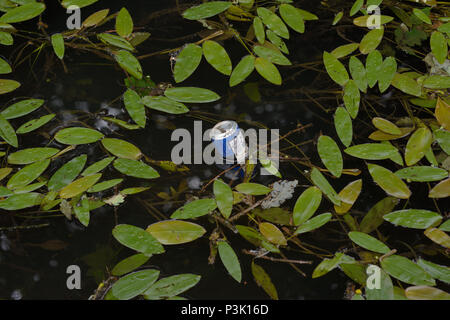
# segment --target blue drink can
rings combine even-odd
[[[244,136],[237,123],[238,122],[228,120],[217,123],[210,132],[211,141],[212,139],[216,152],[228,163],[234,163],[235,158],[239,164],[244,164],[247,150]]]

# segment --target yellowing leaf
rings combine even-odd
[[[287,245],[287,241],[283,234],[276,226],[272,224],[267,222],[264,222],[259,224],[259,229],[260,231],[268,241],[277,245]]]
[[[335,208],[336,213],[341,214],[348,212],[355,202],[359,195],[361,191],[362,185],[362,179],[357,180],[350,183],[341,190],[338,195],[340,197],[341,201],[341,205],[339,206],[334,205],[334,210]]]
[[[446,129],[448,131],[450,131],[450,105],[449,105],[443,100],[439,98],[437,100],[435,112],[435,116],[440,125]]]

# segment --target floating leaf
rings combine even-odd
[[[133,21],[127,9],[126,8],[122,8],[119,12],[116,18],[115,28],[117,33],[121,36],[125,38],[129,36],[132,33],[133,29]]]
[[[413,14],[422,21],[428,24],[430,24],[432,23],[430,19],[427,14],[423,11],[417,8],[413,8]]]
[[[339,206],[334,206],[335,211],[339,214],[343,214],[349,211],[355,202],[359,195],[361,191],[362,185],[362,181],[363,180],[359,179],[350,183],[341,190],[338,195],[341,200],[341,205]]]
[[[5,167],[1,168],[0,169],[0,181],[10,174],[12,172],[13,168]]]
[[[387,57],[381,65],[380,70],[378,74],[378,84],[380,92],[383,93],[390,86],[394,79],[398,74],[396,73],[397,69],[397,64],[395,58],[391,57]],[[396,82],[396,86],[408,86],[414,89],[414,93],[417,93],[417,88],[414,83],[411,82],[400,77],[401,79],[397,78]],[[398,83],[405,81],[409,84],[400,84]],[[400,87],[399,89],[403,91]]]
[[[401,281],[409,284],[418,285],[435,285],[435,282],[432,277],[425,272],[422,268],[410,260],[402,256],[396,255],[391,255],[381,260],[381,265],[384,270],[390,275],[395,278]]]
[[[254,183],[242,183],[238,185],[235,188],[238,192],[246,194],[258,196],[259,195],[265,195],[272,191],[271,188],[265,186],[260,184]]]
[[[230,77],[229,83],[230,87],[231,87],[235,86],[243,81],[253,72],[254,68],[255,61],[255,57],[251,55],[245,55],[241,60],[234,69]]]
[[[268,81],[276,85],[281,85],[282,80],[279,72],[276,66],[266,59],[262,58],[263,57],[259,57],[255,59],[254,66],[258,73],[264,78]]]
[[[402,199],[407,199],[411,196],[411,192],[403,181],[393,173],[389,170],[385,168],[378,165],[372,164],[368,164],[369,172],[372,177],[377,184],[389,195]]]
[[[133,56],[129,51],[123,50],[119,50],[114,56],[115,59],[122,69],[123,69],[131,75],[137,79],[142,79],[142,68],[139,62],[136,57]]]
[[[446,89],[450,88],[450,76],[436,75],[429,75],[431,76],[426,76],[423,82],[423,86],[426,88],[433,89]]]
[[[41,127],[50,121],[55,117],[55,114],[51,114],[40,117],[41,118],[31,120],[20,126],[16,131],[17,134],[25,134],[35,130]]]
[[[40,204],[42,197],[42,195],[38,193],[26,193],[22,194],[15,194],[10,196],[4,200],[0,201],[0,209],[11,211],[21,210],[27,208],[35,206]]]
[[[432,133],[427,127],[423,127],[418,129],[412,134],[407,143],[405,153],[405,161],[408,166],[414,165],[415,164],[422,159],[426,152],[430,148],[432,141]]]
[[[350,10],[350,16],[352,16],[356,14],[362,8],[364,4],[364,0],[355,0],[355,1],[352,6]]]
[[[231,246],[225,241],[218,241],[217,243],[219,255],[223,264],[229,273],[237,282],[241,282],[242,278],[242,274],[241,269],[238,258]]]
[[[87,190],[92,186],[101,178],[102,174],[98,173],[99,174],[96,174],[80,178],[74,181],[60,190],[59,194],[62,199],[72,198],[81,194]]]
[[[12,72],[12,69],[8,62],[7,63],[4,59],[0,58],[0,74],[7,74]]]
[[[15,90],[16,89],[21,85],[20,83],[14,80],[4,79],[0,79],[0,94],[5,94]]]
[[[253,47],[253,52],[254,50],[255,54],[271,62],[272,63],[280,65],[291,65],[291,62],[277,49],[272,48],[259,45],[257,45]]]
[[[99,0],[63,0],[62,3],[61,3],[64,8],[68,8],[71,6],[76,6],[80,8],[82,8],[90,5],[98,1]]]
[[[425,236],[426,236],[434,242],[448,249],[450,249],[450,236],[449,236],[442,230],[435,228],[428,228],[428,229],[424,231]]]
[[[20,165],[29,164],[41,160],[49,158],[56,154],[59,150],[55,148],[42,147],[44,148],[33,148],[23,149],[19,151],[13,153],[8,156],[8,163],[13,164]]]
[[[449,131],[450,131],[450,106],[443,100],[439,98],[438,97],[436,105],[435,114],[436,119],[443,128]]]
[[[313,218],[308,220],[300,225],[293,234],[296,235],[308,232],[316,229],[322,226],[328,222],[332,217],[332,213],[323,213]]]
[[[35,2],[27,3],[9,10],[4,14],[0,18],[0,23],[16,23],[32,19],[40,15],[44,11],[46,7],[44,3]]]
[[[126,109],[130,116],[140,127],[144,128],[146,124],[146,114],[145,107],[141,100],[140,96],[132,89],[128,89],[123,95],[124,103]]]
[[[151,167],[140,161],[129,159],[125,159],[116,159],[113,164],[114,168],[123,174],[137,178],[150,179],[159,178],[159,173]]]
[[[312,20],[318,20],[319,18],[314,14],[302,9],[296,8],[297,10],[302,16],[305,21]]]
[[[258,208],[255,209],[251,211],[251,213],[256,215],[267,221],[277,224],[284,225],[290,225],[291,217],[292,217],[291,212],[288,211],[278,207],[274,207],[266,209],[262,209],[258,207]]]
[[[16,118],[21,117],[30,113],[42,106],[44,102],[44,100],[40,99],[26,99],[28,100],[23,100],[13,104],[1,112],[1,115],[6,119],[12,119]]]
[[[427,166],[412,166],[414,167],[409,167],[401,169],[395,172],[396,175],[402,179],[407,179],[413,181],[425,182],[432,181],[438,181],[447,178],[448,174],[447,170],[435,167]]]
[[[359,48],[361,53],[363,54],[367,54],[376,49],[380,43],[383,38],[384,32],[384,28],[382,27],[378,29],[374,29],[368,32],[363,38],[360,43]]]
[[[151,188],[149,187],[133,187],[129,188],[126,188],[120,191],[120,194],[125,195],[127,195],[136,194],[147,190]]]
[[[110,117],[102,117],[102,120],[108,121],[128,130],[136,130],[142,127],[136,124],[132,124],[122,120]]]
[[[351,156],[356,157],[361,159],[372,160],[377,160],[388,159],[395,155],[398,151],[394,146],[386,144],[380,143],[367,143],[365,144],[355,145],[344,150],[344,152]]]
[[[400,129],[393,123],[388,120],[385,119],[380,117],[374,117],[372,120],[372,124],[378,129],[386,133],[393,135],[401,135],[402,133]]]
[[[327,72],[333,81],[342,86],[344,86],[349,80],[349,76],[343,64],[333,55],[325,51],[324,50],[323,57],[323,61]]]
[[[352,56],[349,61],[349,69],[351,76],[355,83],[358,87],[360,91],[365,92],[366,92],[367,88],[367,82],[366,71],[364,66],[360,60],[356,57]]]
[[[312,278],[317,278],[322,276],[333,270],[337,267],[342,263],[351,264],[355,262],[353,258],[342,253],[339,252],[335,254],[335,256],[331,259],[325,258],[314,270],[312,276]]]
[[[101,140],[102,144],[105,148],[108,151],[119,158],[138,160],[142,155],[141,151],[134,145],[124,140],[113,138],[105,138]]]
[[[219,100],[220,96],[214,92],[210,90],[202,88],[192,87],[172,87],[174,88],[169,88],[165,90],[164,95],[168,98],[179,102],[196,103],[204,103],[213,102]]]
[[[215,199],[199,199],[188,203],[182,207],[176,210],[171,216],[172,219],[190,219],[202,216],[208,214],[216,209],[217,205]]]
[[[259,229],[261,233],[268,241],[275,244],[276,245],[287,245],[287,241],[283,234],[276,226],[272,224],[267,222],[264,222],[259,224]]]
[[[337,12],[332,22],[332,24],[333,26],[337,24],[342,18],[344,13],[343,11],[339,11],[338,14]]]
[[[14,129],[10,123],[5,119],[3,115],[0,114],[0,137],[6,142],[12,146],[16,148],[18,147],[18,141],[16,133]]]
[[[150,300],[154,300],[173,297],[184,292],[193,287],[200,281],[201,277],[200,275],[190,274],[180,274],[160,279],[154,284],[144,293],[144,297]]]
[[[84,154],[74,158],[66,163],[53,174],[48,183],[48,189],[51,191],[58,191],[72,182],[80,173],[83,169],[87,160],[87,155]]]
[[[133,298],[143,293],[153,284],[155,283],[158,277],[160,272],[158,270],[148,269],[135,272],[127,275],[121,278],[116,282],[113,285],[111,289],[113,296],[120,300],[128,300]]]
[[[221,45],[214,41],[210,40],[206,40],[202,45],[203,49],[203,54],[208,62],[212,66],[218,71],[226,75],[230,75],[232,70],[232,66],[231,61],[225,49]]]
[[[39,177],[47,168],[50,163],[50,159],[45,159],[47,160],[42,160],[28,165],[23,168],[14,174],[9,180],[7,184],[7,188],[11,190],[20,188],[25,186],[29,184]]]
[[[87,18],[83,21],[82,26],[85,27],[91,27],[96,25],[103,21],[107,16],[109,12],[109,9],[103,9],[92,14]]]
[[[63,59],[65,50],[64,41],[62,34],[58,33],[51,35],[51,41],[54,51],[56,55],[59,59]]]
[[[428,286],[414,286],[406,288],[405,293],[406,297],[411,300],[450,300],[450,294],[437,288],[432,287]]]
[[[450,268],[446,266],[440,265],[421,259],[419,259],[416,263],[420,266],[428,273],[434,278],[444,282],[448,284],[450,283]]]
[[[373,237],[367,234],[360,232],[353,231],[348,233],[349,238],[355,243],[361,247],[371,251],[383,254],[390,252],[390,249],[384,243]]]
[[[142,98],[142,102],[146,106],[152,109],[172,114],[182,114],[190,111],[184,104],[162,96],[146,96]]]
[[[164,248],[152,235],[141,228],[135,226],[124,224],[119,224],[111,231],[116,240],[125,246],[132,249],[145,254],[159,254],[164,252]]]
[[[176,58],[176,63],[174,69],[174,78],[177,83],[181,82],[188,78],[197,68],[200,63],[202,56],[202,47],[192,43],[185,46]]]
[[[134,48],[128,41],[123,38],[119,36],[107,33],[102,33],[97,35],[98,39],[107,45],[111,45],[115,47],[131,51],[135,50],[134,49]]]
[[[289,4],[281,4],[279,8],[279,11],[282,18],[286,23],[286,24],[294,30],[300,33],[304,33],[305,29],[304,21],[303,19],[303,15],[293,6]]]
[[[366,59],[366,73],[367,83],[370,88],[374,87],[374,86],[378,80],[381,71],[383,60],[381,53],[377,50],[372,50],[368,55]]]
[[[199,225],[190,222],[175,220],[166,220],[149,225],[146,230],[161,243],[165,245],[172,245],[185,243],[193,241],[199,238],[205,234],[206,230]]]
[[[100,192],[111,188],[119,184],[124,180],[120,178],[118,179],[113,179],[104,181],[96,184],[87,190],[87,192],[91,193]]]
[[[258,285],[258,286],[262,287],[265,292],[274,300],[278,300],[278,294],[276,289],[269,276],[262,267],[258,265],[253,261],[251,267],[252,273],[255,280]]]
[[[341,201],[338,196],[336,192],[323,175],[317,168],[313,168],[311,174],[311,179],[316,186],[328,197],[330,201],[334,203],[336,205],[341,205]]]
[[[405,93],[415,96],[420,96],[422,95],[422,91],[420,85],[413,79],[403,74],[396,73],[393,79],[391,84],[396,88],[404,92]]]
[[[140,253],[139,254],[135,254],[125,259],[124,259],[115,265],[115,267],[111,270],[111,274],[115,276],[121,276],[130,272],[134,270],[147,262],[151,256],[152,255],[147,255]]]
[[[388,23],[394,19],[393,17],[389,16],[374,14],[370,14],[372,15],[366,15],[358,17],[353,20],[353,22],[356,26],[363,27],[371,28]]]
[[[395,140],[406,136],[410,134],[415,129],[412,127],[402,127],[398,129],[400,129],[401,133],[400,135],[394,135],[388,134],[378,130],[373,132],[369,137],[369,139],[377,141],[384,141]]]
[[[216,15],[228,9],[233,3],[226,1],[212,1],[210,2],[204,3],[197,6],[192,7],[183,12],[183,18],[191,20],[196,20],[208,18]]]
[[[359,43],[352,43],[344,45],[343,45],[336,48],[330,53],[338,59],[346,56],[350,54],[356,50],[359,46]]]
[[[360,224],[360,230],[365,233],[370,233],[380,226],[384,221],[383,216],[388,213],[392,211],[394,207],[398,204],[399,200],[393,197],[386,197],[375,204],[363,218]]]
[[[257,39],[260,44],[264,44],[265,40],[265,36],[264,27],[263,23],[260,17],[255,17],[253,20],[253,28]]]
[[[55,140],[60,143],[70,145],[77,145],[93,143],[103,138],[104,136],[102,133],[96,130],[87,128],[79,127],[72,127],[70,128],[66,128],[59,131],[55,134]]]
[[[86,176],[91,175],[97,173],[102,170],[110,164],[115,158],[116,157],[108,157],[94,163],[85,169],[81,174],[82,176]]]
[[[342,155],[339,148],[334,140],[328,136],[324,135],[321,135],[318,140],[317,148],[320,157],[325,166],[334,176],[339,177],[341,176],[343,168],[343,162]]]
[[[445,198],[450,196],[450,178],[443,181],[442,181],[433,187],[430,191],[428,195],[431,198]]]
[[[408,228],[423,229],[439,224],[442,219],[442,216],[432,211],[419,209],[406,209],[392,212],[383,216],[383,219],[395,225],[396,225]]]
[[[344,94],[343,98],[344,104],[350,116],[354,119],[355,119],[357,115],[359,110],[360,98],[360,92],[358,87],[355,82],[355,81],[350,79],[347,83],[344,88]]]
[[[286,26],[283,22],[280,17],[268,9],[263,7],[259,7],[258,6],[257,11],[258,16],[262,19],[263,23],[270,29],[282,38],[289,39],[289,32]]]
[[[387,273],[377,266],[369,265],[369,267],[376,268],[379,270],[379,288],[375,287],[370,289],[368,285],[365,290],[366,300],[394,300],[394,289],[393,284],[391,279]]]
[[[222,214],[227,220],[231,214],[233,205],[233,196],[232,189],[225,183],[222,180],[218,179],[219,180],[215,180],[213,185],[214,195],[216,200],[217,206]]]

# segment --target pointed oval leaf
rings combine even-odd
[[[289,4],[281,4],[279,8],[279,11],[282,18],[286,23],[286,24],[294,30],[300,33],[304,33],[305,29],[305,26],[303,16],[295,7]]]
[[[349,76],[343,64],[333,55],[325,51],[324,50],[323,57],[323,61],[327,72],[331,79],[341,86],[344,86],[349,80]]]
[[[280,17],[268,9],[263,7],[259,7],[258,6],[257,11],[258,16],[262,19],[263,23],[270,29],[282,38],[289,39],[289,32],[286,26]]]
[[[151,256],[152,255],[147,255],[140,253],[139,254],[135,254],[129,257],[124,259],[115,265],[113,269],[111,270],[111,274],[115,276],[121,276],[130,272],[136,269],[147,262]]]
[[[184,104],[168,98],[161,96],[146,96],[142,98],[142,103],[146,106],[152,109],[172,114],[181,114],[189,112],[189,110]]]
[[[346,56],[350,54],[356,50],[359,46],[359,43],[348,43],[350,44],[342,45],[334,49],[331,53],[334,56],[338,59]]]
[[[386,133],[393,135],[401,135],[402,133],[400,129],[393,123],[386,119],[379,117],[374,117],[372,120],[372,124],[378,129]]]
[[[183,12],[183,18],[191,20],[196,20],[208,18],[216,15],[228,9],[233,3],[226,1],[212,1],[210,2],[204,3],[197,6],[192,7]]]
[[[210,40],[206,40],[202,45],[203,51],[204,56],[208,62],[212,66],[218,71],[226,75],[230,75],[232,70],[232,66],[231,61],[225,49],[218,43],[214,41]]]
[[[398,151],[394,146],[381,143],[367,143],[365,144],[355,145],[344,150],[344,152],[351,156],[356,157],[361,159],[372,160],[377,160],[388,159],[395,155]]]
[[[229,83],[230,87],[232,87],[242,82],[243,81],[253,72],[254,68],[255,61],[255,57],[251,55],[245,55],[241,60],[236,66],[233,71],[230,77]]]
[[[336,205],[341,205],[341,201],[339,197],[334,189],[323,175],[317,168],[313,168],[311,172],[311,179],[316,186],[328,197],[328,199]]]
[[[82,26],[85,27],[90,27],[94,26],[98,24],[106,18],[109,12],[109,9],[103,9],[92,14],[87,18],[83,21]]]
[[[231,214],[233,206],[233,193],[231,188],[225,183],[219,179],[214,181],[213,187],[214,195],[216,200],[217,206],[222,214],[227,220]]]
[[[130,116],[140,127],[144,128],[146,123],[146,113],[144,104],[141,101],[141,99],[138,93],[131,89],[129,89],[123,94],[124,104],[126,109]]]
[[[434,55],[437,61],[441,64],[443,64],[447,58],[448,52],[447,42],[445,37],[442,33],[438,31],[434,31],[431,35],[430,40],[430,45],[432,52]]]
[[[351,118],[348,112],[345,108],[341,107],[338,107],[334,115],[334,122],[335,128],[339,138],[343,144],[347,147],[351,144],[353,132],[353,130]]]
[[[343,98],[344,104],[350,116],[354,119],[355,119],[357,115],[359,110],[360,100],[360,93],[359,89],[354,80],[350,79],[347,83],[344,88],[344,94]]]
[[[5,199],[0,202],[0,209],[11,211],[21,210],[27,208],[35,206],[40,204],[42,199],[42,195],[38,193],[34,193],[30,193],[16,194],[12,195]]]
[[[433,187],[430,191],[428,195],[431,198],[445,198],[450,196],[450,178],[443,181],[442,181]]]
[[[134,145],[124,140],[113,138],[105,138],[101,140],[102,144],[105,148],[108,151],[119,158],[138,160],[142,155],[142,151]]]
[[[82,176],[86,176],[91,175],[97,173],[107,167],[115,158],[116,157],[108,157],[94,163],[85,169],[81,174]]]
[[[146,230],[148,232],[161,243],[165,245],[172,245],[185,243],[193,241],[203,236],[207,231],[201,226],[190,222],[175,220],[165,220],[167,221],[162,221],[149,225]]]
[[[28,100],[23,100],[13,104],[1,112],[1,115],[6,119],[12,119],[16,118],[21,117],[30,113],[42,106],[44,102],[44,100],[40,99],[26,99]]]
[[[251,267],[252,273],[256,283],[274,300],[278,300],[278,294],[276,289],[270,278],[270,277],[262,267],[258,265],[253,261]]]
[[[438,181],[447,178],[448,174],[447,170],[435,167],[429,166],[412,166],[414,167],[409,167],[401,169],[395,172],[396,175],[402,179],[407,179],[413,181],[425,182],[434,181]]]
[[[256,16],[253,20],[253,28],[257,39],[260,44],[264,44],[265,40],[265,36],[264,27],[263,23],[260,17]]]
[[[176,210],[171,216],[172,219],[190,219],[202,216],[208,214],[217,208],[216,200],[212,199],[198,199],[200,200],[195,200],[191,202]]]
[[[259,57],[255,59],[254,66],[258,73],[264,78],[268,81],[276,85],[281,85],[282,80],[279,72],[275,65],[266,59],[261,57]]]
[[[125,38],[129,36],[132,33],[134,25],[133,26],[133,21],[127,9],[126,8],[122,8],[119,12],[116,18],[115,28],[117,33],[121,36]]]
[[[51,36],[51,41],[54,51],[56,55],[59,59],[63,59],[65,51],[64,39],[61,33],[56,33]]]
[[[118,179],[113,179],[104,181],[96,184],[91,187],[87,190],[87,192],[92,193],[100,192],[111,188],[119,184],[124,180],[120,178]]]
[[[349,238],[355,243],[361,247],[371,251],[383,254],[390,252],[390,249],[384,243],[373,237],[367,234],[361,232],[353,231],[348,233]]]
[[[383,219],[395,225],[404,227],[408,228],[421,229],[426,229],[429,227],[439,224],[442,219],[442,216],[432,211],[420,209],[405,209],[403,210],[397,210],[383,216]]]
[[[322,226],[326,224],[332,217],[332,213],[323,213],[313,218],[308,220],[300,225],[293,234],[296,235],[308,232],[317,229]]]
[[[138,178],[151,179],[158,178],[159,174],[156,170],[142,162],[137,160],[127,159],[122,158],[120,159],[116,159],[113,164],[114,168],[120,172],[126,175]]]
[[[113,56],[122,69],[129,73],[129,74],[137,79],[142,79],[142,68],[137,58],[132,54],[128,51],[124,50],[121,50]]]
[[[220,96],[216,93],[210,90],[202,88],[194,87],[172,87],[174,88],[169,88],[165,90],[164,95],[170,99],[180,102],[193,103],[207,103],[216,101],[220,99]]]
[[[181,82],[188,78],[197,68],[201,61],[202,55],[202,47],[192,43],[185,46],[176,58],[176,63],[174,69],[174,78],[177,83]]]
[[[291,65],[291,63],[278,49],[267,47],[261,45],[257,45],[253,47],[253,52],[254,50],[255,54],[269,61],[274,64],[283,65]]]
[[[402,256],[396,255],[391,255],[381,260],[381,266],[388,274],[397,279],[401,281],[409,284],[418,285],[435,285],[434,279],[429,275],[419,266],[410,260]]]
[[[341,205],[339,206],[334,206],[336,213],[341,214],[347,213],[351,208],[360,194],[362,186],[362,179],[358,179],[358,180],[352,182],[347,185],[340,191],[338,195],[341,200]]]
[[[260,184],[254,183],[242,183],[238,185],[235,188],[238,192],[246,194],[258,196],[259,195],[265,195],[272,191],[271,188],[265,186]]]
[[[394,87],[402,91],[407,94],[415,96],[421,96],[422,94],[422,90],[420,85],[413,79],[403,74],[396,73],[391,83]]]
[[[144,294],[144,298],[151,300],[159,300],[176,296],[184,292],[193,287],[200,281],[201,277],[200,275],[190,274],[180,274],[161,279],[151,286]]]
[[[18,147],[18,139],[15,131],[11,124],[10,124],[8,120],[6,120],[0,113],[0,137],[7,143],[12,146],[16,148]]]
[[[450,300],[450,294],[440,289],[428,286],[414,286],[406,288],[405,293],[406,297],[411,300]]]
[[[272,224],[267,222],[264,222],[259,224],[259,229],[262,235],[270,242],[276,245],[283,245],[283,246],[287,245],[287,241],[283,234],[276,226]]]
[[[313,216],[319,206],[321,202],[322,197],[322,193],[319,188],[314,186],[308,188],[300,195],[295,204],[293,211],[293,217],[294,225],[299,225],[303,223]]]
[[[51,191],[58,191],[72,182],[80,173],[83,169],[86,163],[87,159],[87,155],[85,154],[77,157],[73,159],[66,163],[54,173],[48,182],[48,189]]]
[[[54,118],[56,114],[51,114],[40,117],[41,118],[31,120],[25,123],[19,127],[16,131],[17,134],[25,134],[35,130],[43,126]]]
[[[320,157],[326,168],[335,176],[339,178],[341,176],[343,168],[343,162],[342,155],[339,148],[334,140],[328,136],[324,135],[321,135],[318,140],[317,148]]]
[[[0,23],[16,23],[29,20],[34,18],[40,15],[44,11],[46,7],[44,3],[37,2],[33,2],[27,3],[9,10],[4,14],[0,18]]]
[[[219,255],[221,260],[228,272],[237,282],[241,282],[242,278],[242,273],[239,261],[237,256],[231,246],[225,241],[218,241],[217,243]]]
[[[50,159],[45,159],[47,160],[42,160],[28,165],[23,168],[17,172],[11,177],[7,183],[7,188],[11,190],[20,188],[26,186],[32,182],[40,176],[47,168],[50,163]]]
[[[352,78],[355,82],[361,92],[366,92],[367,88],[367,79],[366,72],[365,68],[363,64],[357,57],[353,56],[351,56],[349,62],[349,70]]]
[[[151,234],[147,232],[143,229],[135,226],[124,224],[118,224],[112,231],[114,238],[123,245],[127,247],[142,253],[147,254],[159,254],[164,252],[164,248]]]
[[[368,55],[366,59],[366,73],[367,83],[370,88],[374,87],[374,86],[378,80],[379,74],[381,70],[383,59],[381,53],[377,50],[372,50]]]
[[[389,170],[385,168],[378,165],[372,164],[368,164],[369,172],[375,182],[389,195],[402,199],[407,199],[411,196],[411,192],[404,182],[402,180]]]
[[[384,28],[382,27],[378,29],[374,29],[368,32],[363,38],[360,43],[359,49],[362,54],[367,54],[376,49],[380,43],[383,37],[384,33]]]
[[[72,127],[70,128],[66,128],[59,131],[55,134],[55,140],[60,143],[70,145],[77,145],[93,143],[103,138],[104,136],[102,133],[96,130],[87,128],[79,127]]]
[[[98,173],[99,174],[96,174],[80,178],[74,181],[60,190],[59,194],[62,199],[65,199],[72,198],[81,194],[87,190],[96,183],[101,178],[102,174]]]
[[[381,93],[382,93],[389,88],[389,87],[393,81],[397,74],[397,63],[394,57],[387,57],[383,62],[381,65],[380,70],[378,74],[378,86]]]
[[[127,275],[121,278],[116,282],[114,284],[111,288],[113,296],[120,300],[128,300],[133,298],[143,293],[154,283],[155,283],[158,277],[160,272],[157,270],[148,269],[135,272]]]
[[[59,150],[55,148],[41,147],[43,148],[33,148],[23,149],[19,151],[12,153],[8,156],[8,163],[13,164],[19,165],[28,164],[41,160],[49,158],[56,154]]]
[[[408,166],[414,165],[415,164],[422,159],[426,152],[430,148],[432,141],[432,133],[427,127],[423,127],[418,129],[412,134],[407,143],[405,153],[405,161]]]
[[[16,89],[22,85],[18,82],[14,80],[6,79],[0,79],[0,94],[5,94],[15,90]],[[0,34],[1,36],[1,32]]]
[[[424,231],[425,236],[426,236],[431,240],[436,243],[448,249],[450,249],[450,236],[447,235],[443,230],[435,228],[428,228],[428,229]]]

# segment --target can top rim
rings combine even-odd
[[[238,126],[237,122],[230,120],[226,120],[218,123],[213,127],[210,133],[210,135],[211,139],[215,140],[219,140],[224,139],[234,134],[238,128]]]

